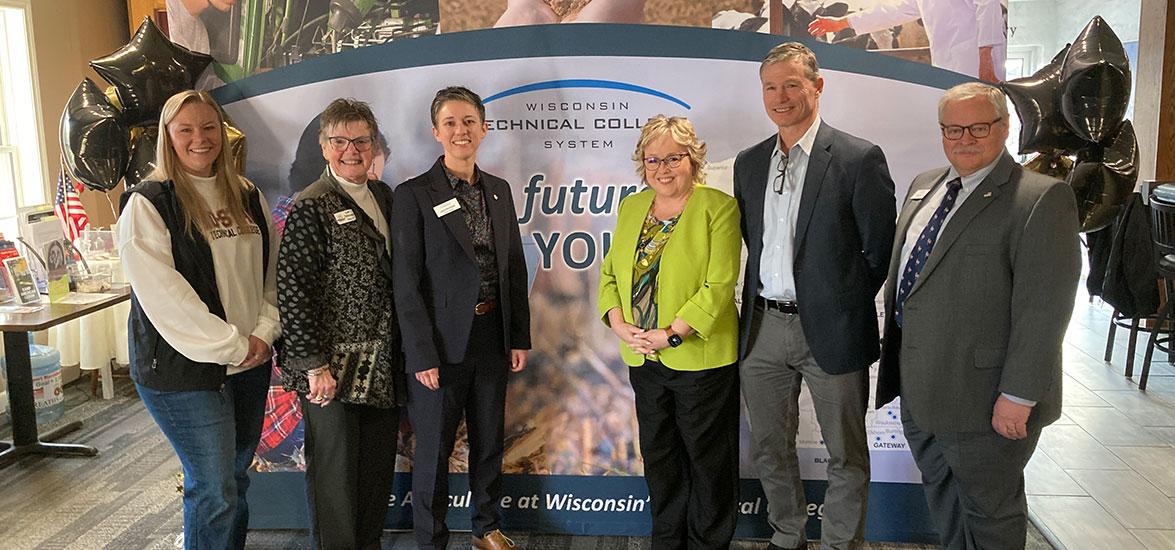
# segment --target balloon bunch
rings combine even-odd
[[[60,142],[66,168],[71,175],[91,190],[106,192],[115,187],[125,177],[127,189],[137,185],[155,169],[155,153],[158,136],[158,121],[163,104],[174,94],[193,88],[196,79],[212,61],[212,56],[192,51],[167,39],[148,16],[139,27],[129,43],[113,53],[90,62],[91,67],[112,85],[103,91],[89,78],[84,79],[69,98],[62,113],[60,128]],[[239,166],[244,164],[244,135],[226,122],[229,146]]]
[[[1027,168],[1066,180],[1076,194],[1082,232],[1095,231],[1111,224],[1132,192],[1137,179],[1138,150],[1133,125],[1125,118],[1130,92],[1130,68],[1122,42],[1100,16],[1095,16],[1072,44],[1065,47],[1046,65],[1031,76],[1004,82],[1002,86],[1021,119],[1019,154],[1040,153],[1025,164]]]

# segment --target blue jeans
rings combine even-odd
[[[245,498],[249,483],[247,471],[252,462],[263,425],[265,404],[270,378],[270,369],[263,365],[227,378],[223,387],[217,391],[162,391],[135,385],[146,408],[172,445],[182,464],[184,476],[183,510],[185,549],[240,549],[244,547],[248,523],[248,508]]]

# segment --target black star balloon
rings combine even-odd
[[[1131,123],[1128,119],[1120,124],[1115,135],[1108,139],[1105,146],[1091,146],[1078,153],[1077,162],[1070,173],[1067,181],[1076,195],[1081,232],[1095,231],[1111,224],[1120,212],[1125,201],[1133,191],[1137,180],[1138,151],[1135,134]]]
[[[156,148],[158,137],[158,129],[154,127],[140,128],[132,142],[130,160],[125,175],[125,189],[129,191],[143,181],[147,179],[156,168]]]
[[[1059,108],[1059,92],[1061,85],[1062,63],[1071,46],[1066,46],[1047,64],[1031,76],[1004,82],[1001,86],[1014,106],[1021,122],[1019,141],[1019,154],[1025,154],[1032,152],[1074,151],[1088,144],[1069,128]]]
[[[1101,142],[1106,138],[1115,134],[1125,115],[1130,94],[1130,71],[1128,59],[1121,41],[1101,17],[1097,16],[1086,26],[1065,55],[1061,70],[1060,110],[1069,127],[1080,137],[1091,142]]]
[[[168,98],[178,92],[192,88],[197,77],[213,61],[211,56],[189,50],[168,40],[148,17],[144,20],[129,43],[107,56],[91,61],[90,65],[104,78],[116,87],[118,97],[123,107],[124,122],[130,126],[157,123],[161,107]]]
[[[1107,169],[1123,182],[1129,182],[1130,188],[1127,192],[1132,191],[1138,176],[1137,168],[1139,157],[1136,135],[1130,120],[1124,120],[1121,124],[1116,135],[1107,143],[1103,153],[1103,162]]]
[[[62,114],[60,132],[60,143],[65,165],[70,174],[90,189],[105,192],[115,187],[121,178],[128,161],[128,128],[122,123],[120,114],[94,82],[87,78],[80,83],[67,102]]]

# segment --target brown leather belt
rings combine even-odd
[[[479,316],[484,315],[490,312],[496,308],[497,304],[496,300],[490,299],[485,301],[477,303],[474,309],[474,313]]]
[[[755,301],[756,305],[769,310],[775,310],[787,314],[798,314],[798,306],[796,302],[792,301],[784,301],[770,300],[760,297],[756,297]]]

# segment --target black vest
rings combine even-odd
[[[166,391],[189,390],[213,390],[221,387],[226,377],[227,366],[193,361],[179,353],[162,337],[146,315],[132,289],[130,314],[128,321],[130,373],[134,382],[153,389]],[[224,320],[225,314],[216,283],[214,268],[210,247],[203,235],[194,230],[190,236],[184,226],[180,206],[174,192],[174,182],[143,182],[125,194],[120,203],[124,206],[130,194],[140,194],[154,205],[170,234],[172,254],[176,271],[186,280],[212,314]],[[258,190],[252,189],[248,194],[248,214],[261,229],[264,270],[268,270],[270,245],[265,212],[261,205]]]

